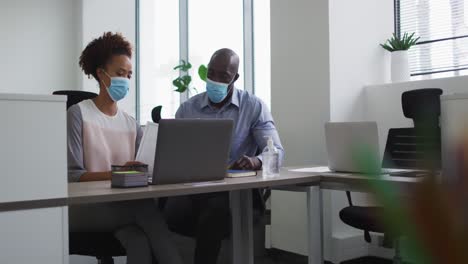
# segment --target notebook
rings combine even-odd
[[[256,176],[257,174],[257,172],[256,171],[244,170],[228,170],[227,175],[228,178],[248,177],[252,176]]]
[[[148,165],[148,171],[152,176],[154,163],[156,149],[156,145],[158,133],[158,124],[152,122],[148,122],[145,127],[143,133],[142,139],[135,160],[143,163]]]

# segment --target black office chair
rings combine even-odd
[[[405,117],[413,119],[414,128],[394,128],[389,130],[382,166],[388,168],[398,168],[419,169],[436,170],[440,169],[441,163],[441,134],[439,125],[440,107],[440,96],[442,93],[442,89],[421,89],[404,92],[402,96],[402,106]]]
[[[97,260],[98,264],[113,264],[114,262],[113,257],[126,256],[125,249],[121,245],[120,241],[117,240],[111,232],[69,232],[69,255],[77,255],[95,257]]]
[[[161,121],[161,116],[162,106],[157,106],[153,108],[151,113],[152,119],[153,122],[155,123],[159,123],[160,119]]]
[[[78,255],[95,257],[99,264],[114,264],[113,257],[122,256],[126,255],[125,249],[121,245],[119,241],[114,237],[113,233],[107,232],[69,232],[69,255]],[[67,95],[67,109],[73,105],[85,100],[94,98],[98,95],[92,92],[68,90],[62,90],[53,92],[54,95]]]
[[[55,91],[54,90],[53,95],[66,95],[67,97],[67,109],[71,107],[71,106],[80,102],[84,100],[91,99],[95,98],[97,95],[96,93],[84,91],[72,90],[58,90],[60,91]]]
[[[430,89],[421,89],[404,92],[402,95],[402,106],[405,117],[413,119],[414,124],[414,128],[394,128],[389,130],[384,157],[382,164],[383,168],[396,168],[423,169],[432,171],[440,169],[441,159],[441,142],[439,122],[440,110],[440,95],[443,93],[441,89],[432,88]],[[353,227],[364,231],[364,237],[367,242],[371,242],[370,232],[384,233],[384,246],[390,246],[394,241],[395,253],[393,263],[403,263],[400,255],[399,246],[399,238],[400,234],[389,234],[385,227],[379,219],[383,217],[385,208],[380,207],[358,206],[353,205],[350,191],[346,191],[349,206],[342,209],[339,213],[340,219],[345,223]],[[369,257],[368,261],[363,258],[342,262],[342,264],[363,263],[392,263],[390,260],[369,260],[373,257]]]

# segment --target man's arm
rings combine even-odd
[[[267,137],[272,137],[275,146],[279,152],[279,162],[281,167],[284,157],[284,150],[283,148],[271,114],[265,104],[259,99],[258,100],[254,110],[256,114],[255,115],[255,120],[253,124],[251,129],[256,143],[260,151],[263,151],[267,144]],[[255,157],[249,157],[245,155],[235,162],[232,167],[233,169],[256,170],[260,170],[262,167],[262,158],[261,154]]]
[[[279,151],[279,159],[280,167],[284,160],[284,150],[272,116],[269,110],[263,102],[259,100],[260,102],[260,110],[257,118],[252,128],[254,138],[261,152],[267,145],[267,137],[271,137],[273,139],[274,145]],[[262,161],[261,153],[257,158]]]

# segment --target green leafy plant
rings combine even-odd
[[[205,81],[206,82],[208,70],[206,66],[202,64],[202,65],[199,66],[198,70],[198,74],[201,80]]]
[[[179,76],[172,81],[172,84],[175,88],[175,92],[183,93],[188,92],[190,96],[192,89],[196,94],[199,91],[195,87],[191,87],[192,78],[190,74],[190,70],[192,69],[192,65],[189,61],[181,60],[180,64],[174,67],[173,69],[181,72],[183,74],[179,74]],[[154,107],[152,113],[152,117],[154,122],[159,122],[161,116],[162,106],[161,105]],[[202,64],[199,66],[198,71],[199,78],[205,82],[207,78],[207,74],[208,70],[206,66]]]
[[[173,68],[174,70],[178,70],[182,72],[180,76],[173,80],[172,84],[177,89],[173,90],[180,93],[183,93],[187,91],[190,93],[190,90],[193,89],[198,94],[198,90],[194,87],[190,87],[191,81],[192,83],[192,78],[189,71],[192,69],[192,65],[189,61],[181,60],[181,63]],[[198,70],[198,74],[201,80],[206,81],[207,75],[207,67],[203,64],[199,66]]]
[[[409,50],[411,47],[415,45],[420,38],[421,37],[414,37],[415,33],[414,32],[410,34],[404,33],[403,37],[399,38],[394,32],[392,38],[388,39],[384,44],[380,44],[380,46],[390,52],[399,51]]]

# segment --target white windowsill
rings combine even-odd
[[[367,89],[372,88],[403,88],[408,90],[422,88],[423,85],[425,89],[426,88],[443,88],[447,85],[451,83],[457,83],[462,82],[466,83],[466,92],[468,92],[468,75],[461,76],[456,76],[452,77],[438,78],[423,80],[414,80],[402,82],[390,83],[379,84],[373,85],[366,85],[363,87]]]

